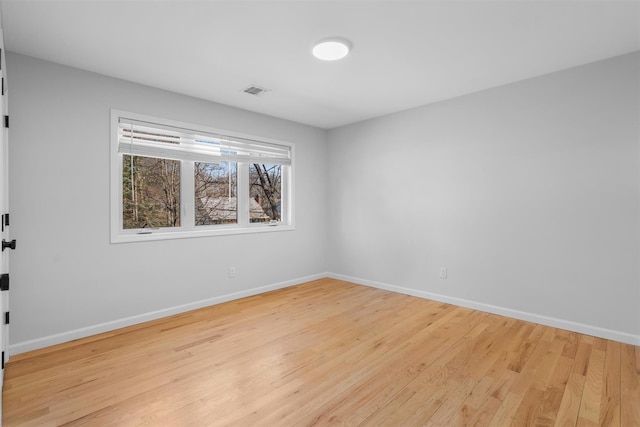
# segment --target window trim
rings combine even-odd
[[[114,109],[110,109],[110,130],[110,243],[119,243],[216,236],[285,231],[295,230],[294,200],[295,152],[295,144],[290,142],[241,133],[135,113]],[[187,171],[193,171],[192,161],[181,160],[181,226],[174,228],[164,228],[154,229],[147,233],[140,233],[140,229],[124,230],[122,226],[123,222],[122,155],[118,151],[118,126],[121,118],[198,131],[286,146],[290,148],[291,156],[291,164],[282,168],[282,182],[283,190],[282,211],[287,221],[275,224],[249,222],[249,203],[238,196],[238,224],[198,225],[194,225],[195,206],[188,205],[193,199],[193,195],[185,197],[193,191],[193,178]],[[238,189],[242,185],[248,185],[248,163],[238,161]],[[247,173],[247,178],[241,174],[241,169]],[[269,161],[265,157],[265,165]]]

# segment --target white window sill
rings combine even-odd
[[[187,230],[153,230],[149,233],[142,233],[134,232],[112,235],[111,240],[112,244],[178,239],[231,235],[261,233],[288,231],[296,230],[293,225],[266,225],[260,224],[258,225],[252,225],[245,227],[229,227],[221,226],[207,227],[200,230],[195,229]]]

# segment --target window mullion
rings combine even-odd
[[[245,227],[249,225],[249,165],[245,162],[238,162],[237,171],[238,179],[237,186],[237,192],[238,226]]]

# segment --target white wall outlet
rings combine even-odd
[[[228,274],[229,278],[235,278],[236,276],[236,268],[234,266],[230,266],[229,269]]]
[[[446,279],[447,277],[447,268],[445,267],[440,267],[439,277],[442,279]]]

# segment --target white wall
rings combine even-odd
[[[640,54],[634,53],[329,131],[329,182],[330,208],[329,269],[337,276],[359,282],[479,308],[640,344],[640,188],[639,184],[640,104]],[[446,281],[438,278],[439,266],[447,266],[449,275]]]
[[[329,132],[43,61],[12,53],[7,58],[11,122],[10,173],[11,233],[19,248],[12,253],[11,326],[12,353],[16,353],[194,307],[315,278],[326,272],[355,281],[640,344],[640,54],[628,55],[344,127]],[[109,244],[109,108],[119,109],[296,142],[296,231],[125,244]],[[438,279],[439,266],[449,267],[449,279]],[[237,266],[238,278],[227,279],[227,267]]]
[[[18,242],[18,249],[12,253],[11,275],[12,353],[20,352],[158,316],[224,299],[234,293],[248,293],[291,284],[316,276],[326,271],[326,131],[319,129],[241,110],[12,53],[7,58],[11,113],[10,176],[11,234]],[[109,130],[111,108],[134,112],[292,142],[296,144],[295,185],[296,231],[121,244],[109,244]],[[237,267],[237,277],[229,280],[227,273],[230,265]]]

